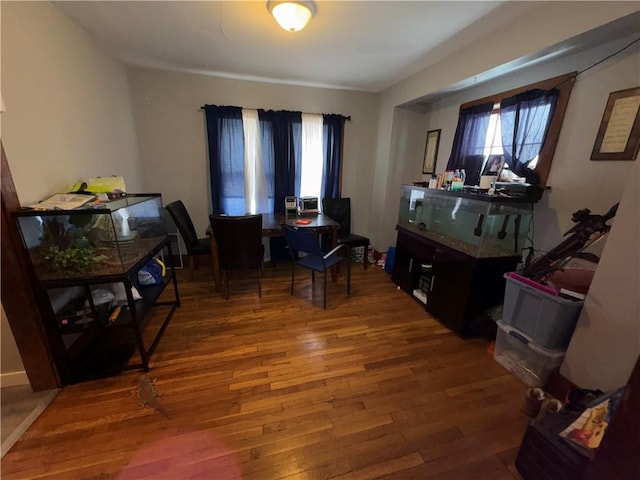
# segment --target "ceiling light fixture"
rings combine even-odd
[[[291,32],[295,32],[303,29],[309,21],[317,12],[317,8],[314,1],[283,1],[267,0],[267,8],[282,28]]]

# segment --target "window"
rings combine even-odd
[[[485,175],[500,175],[500,181],[521,182],[525,182],[526,178],[515,174],[504,160],[504,152],[502,140],[502,133],[500,117],[500,103],[495,103],[490,116],[482,154],[484,158],[480,171]],[[538,161],[539,155],[535,155],[531,160],[527,162],[526,168],[530,170],[535,170]],[[533,145],[531,142],[526,145]]]
[[[500,106],[499,104],[494,104],[494,108],[490,115],[488,127],[484,145],[483,154],[487,157],[490,155],[502,155],[503,151],[501,137],[501,132],[499,112]]]
[[[205,105],[210,166],[212,205],[213,214],[242,215],[246,213],[284,213],[284,196],[314,196],[320,198],[337,198],[340,194],[340,181],[343,126],[346,117],[335,115],[304,114],[300,112],[249,110],[238,107],[220,107],[213,105]]]
[[[469,184],[477,184],[480,175],[487,165],[488,160],[500,155],[504,156],[505,162],[502,170],[507,181],[526,181],[545,187],[570,92],[576,75],[576,72],[515,89],[461,105],[459,120],[447,169],[465,168]]]

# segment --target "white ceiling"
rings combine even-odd
[[[379,92],[474,42],[518,16],[523,15],[540,1],[376,1],[316,1],[317,13],[304,30],[294,33],[283,30],[271,16],[266,7],[266,1],[223,0],[214,1],[55,1],[54,5],[88,32],[109,52],[129,65],[207,74],[232,78],[301,85]],[[551,56],[566,56],[630,35],[637,35],[640,13],[630,15],[521,59],[516,59],[489,72],[479,72],[485,80],[543,61]],[[465,87],[464,80],[459,85],[451,86],[453,90]]]
[[[319,1],[317,14],[305,29],[294,34],[280,28],[266,8],[266,1],[228,1],[142,1],[138,2],[92,1],[55,2],[56,6],[95,37],[106,50],[129,65],[203,73],[234,78],[379,92],[463,47],[503,22],[529,8],[532,2],[471,1]]]

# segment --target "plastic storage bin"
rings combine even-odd
[[[395,259],[396,247],[389,247],[387,253],[387,255],[384,268],[385,272],[390,274],[394,272],[393,271],[395,263]]]
[[[577,300],[571,300],[551,295],[510,277],[508,273],[504,275],[506,282],[502,322],[512,326],[528,335],[537,343],[546,348],[558,350],[566,349],[569,343],[584,302]]]
[[[532,338],[510,326],[498,321],[498,329],[494,354],[494,360],[512,373],[526,384],[533,387],[544,387],[552,371],[560,366],[565,355],[565,351],[552,350],[543,347],[536,343]]]

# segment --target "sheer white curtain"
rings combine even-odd
[[[302,145],[301,152],[302,164],[301,173],[300,196],[312,196],[317,197],[320,201],[324,165],[323,134],[323,116],[319,114],[308,114],[302,113]]]
[[[263,165],[259,119],[257,110],[242,109],[242,113],[244,140],[244,167],[245,203],[248,214],[268,213],[268,204],[267,185],[265,173]]]

